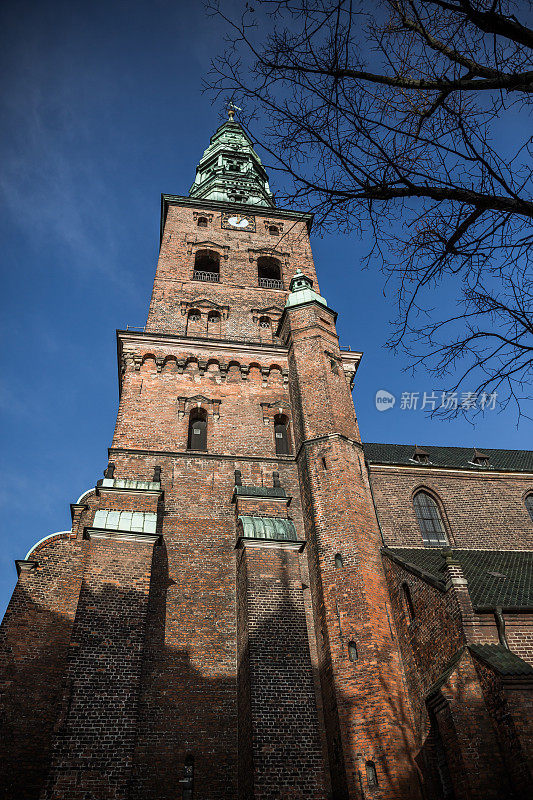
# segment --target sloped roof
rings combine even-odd
[[[453,558],[459,562],[468,584],[468,588],[474,608],[478,610],[488,608],[520,609],[533,608],[533,551],[508,551],[452,549]],[[393,548],[384,548],[383,552],[407,567],[411,567],[423,580],[427,574],[432,581],[442,582],[443,575],[440,569],[445,564],[439,548]]]
[[[492,668],[501,675],[508,676],[533,676],[533,667],[516,655],[501,645],[491,644],[473,644],[468,647],[473,654]]]
[[[481,446],[481,451],[489,457],[489,467],[485,467],[471,463],[474,452],[474,447],[449,447],[422,445],[423,449],[428,453],[430,463],[426,465],[421,465],[413,461],[412,457],[415,449],[415,444],[364,443],[364,452],[368,463],[383,464],[408,465],[423,466],[429,470],[432,466],[478,471],[483,470],[497,470],[523,472],[533,472],[533,451],[519,450],[488,449]]]

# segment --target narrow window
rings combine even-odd
[[[527,509],[532,521],[533,521],[533,493],[531,493],[526,496],[525,500],[525,504],[526,508]]]
[[[208,223],[207,218],[205,217],[199,217],[197,221],[197,227],[207,227]]]
[[[187,449],[192,450],[207,451],[207,414],[205,410],[200,408],[193,408],[190,413],[189,420],[188,438]]]
[[[348,653],[349,659],[352,663],[358,660],[358,650],[355,641],[350,641],[348,645]]]
[[[343,568],[344,564],[342,555],[340,553],[336,553],[334,559],[335,563],[335,567],[338,569]]]
[[[258,283],[260,287],[267,288],[282,289],[283,287],[281,276],[281,264],[279,260],[272,257],[262,256],[257,259],[258,277]]]
[[[220,276],[220,257],[218,253],[207,249],[197,250],[195,257],[193,279],[196,280],[211,282],[219,282]]]
[[[323,455],[321,459],[323,469],[326,470],[328,469],[327,464],[326,458]]]
[[[270,227],[269,225],[268,231],[271,236],[275,236],[279,235],[279,229],[277,226],[273,225],[271,225]]]
[[[402,606],[407,619],[411,622],[414,620],[415,616],[414,608],[410,591],[409,586],[404,582],[401,587],[401,596]]]
[[[438,546],[447,545],[448,541],[438,505],[432,496],[422,490],[415,495],[413,502],[414,507],[424,543],[429,546]]]
[[[367,761],[365,766],[366,768],[366,773],[367,783],[370,788],[378,786],[377,773],[375,763],[372,761]]]
[[[276,415],[274,419],[274,433],[276,454],[281,455],[288,455],[290,452],[288,428],[288,418],[284,415]]]

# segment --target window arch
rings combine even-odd
[[[220,255],[215,251],[207,249],[201,249],[196,252],[195,257],[193,279],[211,282],[218,282],[220,275]]]
[[[421,532],[424,544],[431,546],[439,546],[448,545],[448,540],[439,507],[435,499],[427,491],[418,491],[413,498],[413,504]]]
[[[410,623],[415,619],[415,613],[410,590],[409,586],[404,582],[401,586],[401,599],[403,610]]]
[[[261,256],[257,259],[258,279],[258,285],[264,288],[283,288],[281,272],[281,263],[278,259],[268,256]]]
[[[268,231],[271,236],[275,236],[279,235],[279,230],[278,226],[274,225],[270,225],[268,229]]]
[[[341,553],[336,553],[334,557],[335,567],[338,569],[343,568],[344,564],[343,558]]]
[[[205,227],[205,229],[208,225],[208,222],[206,217],[200,216],[197,220],[197,227]]]
[[[270,329],[271,327],[271,322],[270,318],[266,316],[262,316],[259,320],[259,327],[263,329]]]
[[[530,492],[532,493],[527,494],[524,501],[525,503],[526,508],[530,516],[532,521],[533,521],[533,492]]]
[[[189,418],[187,449],[194,450],[207,451],[207,413],[204,408],[192,408]]]
[[[276,454],[281,455],[288,455],[290,452],[290,445],[288,425],[288,418],[284,415],[279,414],[274,417],[274,433]]]

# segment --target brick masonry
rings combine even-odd
[[[529,684],[507,684],[463,649],[472,641],[499,642],[493,615],[474,615],[466,588],[439,590],[380,555],[382,543],[421,546],[422,542],[411,502],[413,490],[424,484],[440,496],[452,541],[459,546],[530,548],[533,528],[522,503],[533,476],[451,474],[443,470],[366,468],[350,388],[357,359],[339,350],[334,313],[317,302],[283,312],[292,276],[298,267],[317,284],[305,215],[256,208],[254,232],[221,228],[221,205],[176,199],[168,204],[146,330],[118,332],[120,402],[110,454],[116,477],[151,482],[156,466],[161,468],[161,493],[91,490],[73,506],[73,531],[43,541],[24,565],[2,626],[0,661],[4,729],[1,786],[6,800],[112,800],[174,800],[182,794],[186,765],[193,764],[193,797],[205,800],[307,797],[364,800],[445,799],[448,785],[457,799],[526,792],[531,741]],[[290,518],[305,549],[236,548],[238,514]],[[158,543],[89,538],[97,509],[156,512]],[[530,614],[505,616],[510,648],[532,664]],[[245,487],[271,487],[275,470],[291,503],[248,497],[232,502],[236,469]],[[220,256],[220,282],[192,280],[197,250],[212,249]],[[281,262],[283,289],[265,289],[258,285],[257,257],[271,254]],[[200,408],[207,418],[207,452],[187,449],[189,415]],[[280,413],[289,421],[290,454],[276,454],[273,420]],[[415,623],[407,623],[400,590],[407,581],[420,614]],[[464,653],[436,691],[432,690],[459,651]],[[457,725],[470,733],[478,754],[457,734]],[[283,230],[274,238],[267,231],[272,218]],[[207,211],[208,227],[197,228],[198,215]]]

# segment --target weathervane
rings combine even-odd
[[[234,104],[231,100],[228,104],[227,110],[228,114],[228,120],[233,123],[235,112],[236,110],[241,111],[242,111],[242,109]]]

